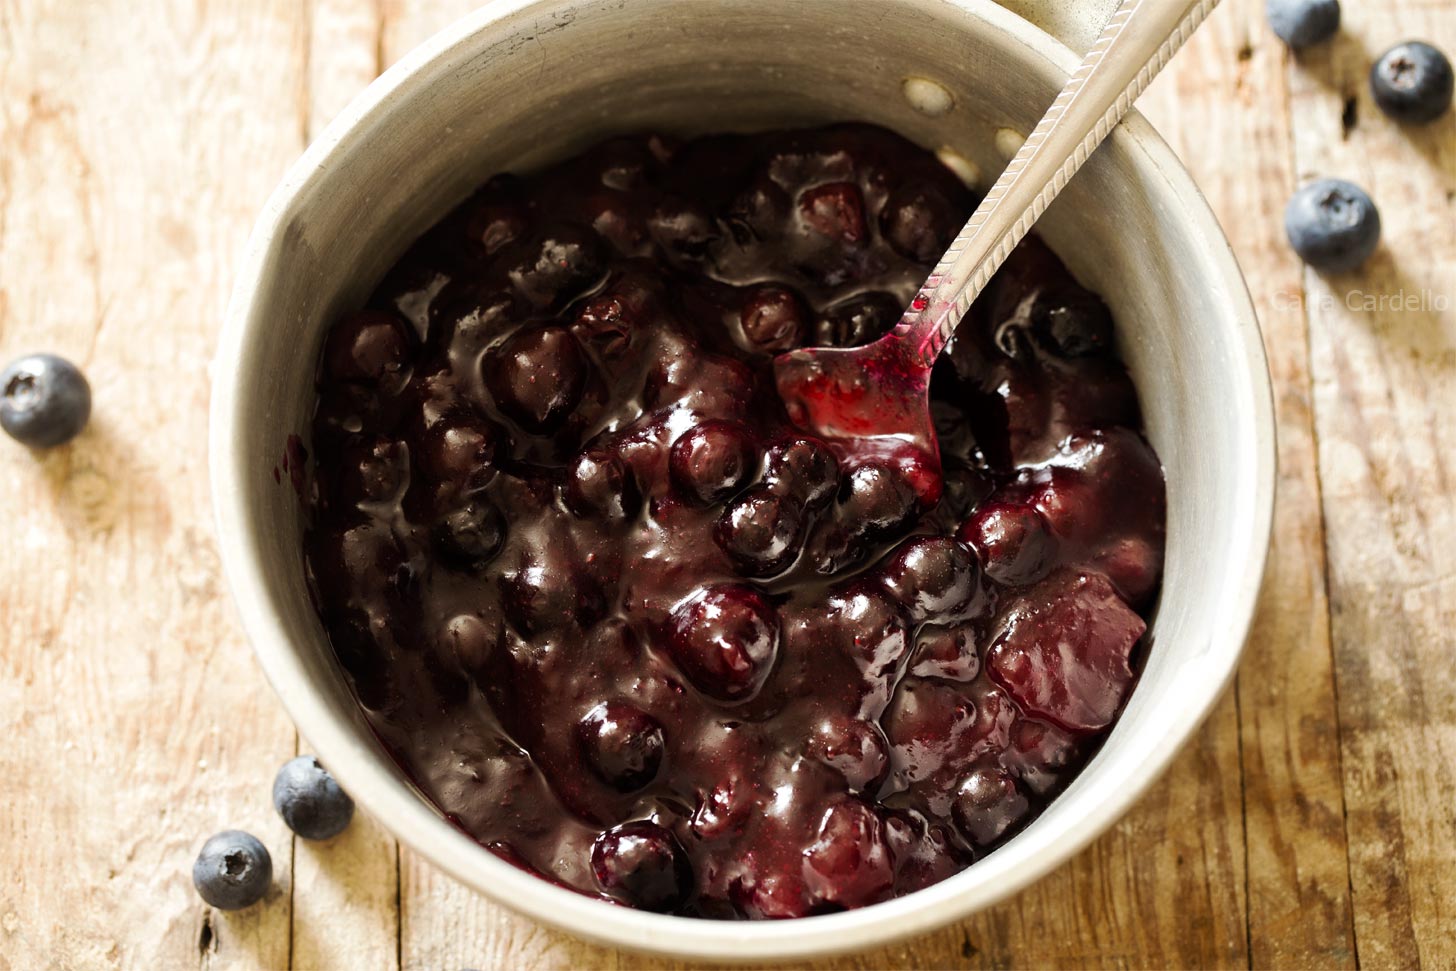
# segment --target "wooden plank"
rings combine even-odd
[[[1339,176],[1364,185],[1384,211],[1385,243],[1362,272],[1329,278],[1307,273],[1316,423],[1323,485],[1356,942],[1364,967],[1456,966],[1456,699],[1452,662],[1456,641],[1456,503],[1449,457],[1456,445],[1456,241],[1456,127],[1450,114],[1427,128],[1403,128],[1383,117],[1370,99],[1366,78],[1372,59],[1395,42],[1420,37],[1450,52],[1456,49],[1456,19],[1445,2],[1345,6],[1345,28],[1335,44],[1290,67],[1297,170],[1299,177]]]
[[[348,830],[324,844],[294,838],[293,906],[291,966],[298,969],[343,968],[391,969],[399,967],[398,848],[395,839],[376,822],[359,812]],[[307,5],[305,117],[302,125],[310,140],[377,75],[381,17],[374,5],[350,0],[315,0]]]
[[[399,962],[398,885],[396,842],[378,823],[359,812],[348,829],[334,839],[318,843],[294,838],[292,953],[291,967],[301,969],[341,968],[396,969]]]
[[[282,967],[288,960],[290,846],[266,794],[272,768],[293,752],[294,734],[242,642],[220,574],[205,473],[209,362],[233,263],[261,203],[301,144],[294,109],[300,76],[298,5],[286,0],[240,4],[176,4],[140,11],[135,2],[68,2],[0,3],[0,358],[42,348],[64,353],[85,367],[96,393],[93,424],[74,444],[40,457],[0,440],[0,486],[7,498],[7,529],[0,533],[0,762],[6,793],[0,819],[0,950],[14,967]],[[190,882],[190,861],[207,835],[228,826],[250,829],[271,847],[278,880],[265,905],[232,915],[210,911],[197,899]]]
[[[1266,26],[1263,0],[1228,0],[1139,104],[1182,156],[1218,214],[1243,269],[1260,318],[1275,386],[1280,468],[1272,552],[1258,614],[1238,679],[1248,860],[1249,957],[1254,967],[1351,967],[1354,961],[1328,611],[1319,477],[1315,454],[1306,318],[1302,310],[1301,266],[1286,243],[1279,214],[1294,185],[1285,48]]]

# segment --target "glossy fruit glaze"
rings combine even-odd
[[[1125,703],[1163,560],[1164,490],[1159,462],[1141,435],[1136,393],[1115,353],[1109,312],[1035,239],[1022,244],[966,321],[932,382],[945,478],[911,456],[858,455],[796,434],[773,390],[771,355],[791,346],[861,344],[889,328],[976,200],[934,156],[880,128],[850,124],[817,130],[707,137],[680,144],[659,136],[618,138],[532,177],[497,176],[411,247],[363,309],[336,322],[322,350],[306,555],[319,612],[371,726],[419,787],[463,830],[513,863],[582,892],[653,910],[718,918],[783,918],[858,907],[917,890],[963,869],[1026,823],[1079,769]]]

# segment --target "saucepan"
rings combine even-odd
[[[1206,203],[1169,148],[1137,113],[1127,117],[1037,227],[1077,276],[1106,299],[1119,321],[1121,350],[1140,393],[1149,437],[1165,464],[1168,492],[1166,573],[1145,668],[1120,721],[1080,777],[1020,834],[967,870],[926,890],[857,911],[780,922],[728,923],[643,913],[575,894],[517,869],[470,840],[421,798],[376,741],[361,716],[309,600],[300,550],[305,509],[276,466],[308,442],[316,357],[326,328],[339,312],[358,305],[407,244],[492,172],[538,167],[614,132],[655,129],[683,135],[858,119],[885,125],[934,150],[988,186],[1021,134],[1032,128],[1080,58],[1036,25],[987,0],[495,0],[405,57],[356,99],[292,168],[267,203],[242,261],[216,359],[211,421],[211,478],[225,569],[258,660],[305,738],[361,806],[420,856],[494,900],[547,924],[599,942],[683,956],[725,959],[787,959],[872,946],[943,925],[1013,894],[1067,860],[1115,822],[1164,769],[1219,698],[1236,666],[1255,605],[1269,540],[1275,472],[1271,391],[1257,323],[1239,269]],[[1027,3],[1077,30],[1088,26],[1065,5]]]

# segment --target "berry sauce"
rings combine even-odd
[[[580,892],[655,911],[714,918],[784,918],[860,907],[923,888],[968,866],[1031,820],[1084,764],[1127,700],[1162,566],[1165,513],[1162,468],[1141,434],[1136,393],[1116,353],[1109,311],[1034,237],[1019,247],[961,327],[931,382],[943,472],[916,458],[833,448],[794,429],[773,389],[772,355],[790,347],[860,345],[888,331],[977,200],[933,155],[881,128],[842,124],[823,129],[673,140],[656,135],[613,139],[535,176],[498,175],[414,244],[362,309],[336,322],[321,354],[306,557],[317,608],[370,726],[420,788],[462,830],[515,864]]]

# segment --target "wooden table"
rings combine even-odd
[[[7,500],[0,552],[0,968],[609,968],[677,966],[582,944],[516,917],[449,882],[364,819],[327,845],[293,843],[269,805],[268,782],[300,742],[253,663],[220,577],[205,474],[209,361],[236,260],[263,197],[322,124],[389,62],[472,5],[458,0],[0,0],[0,358],[51,348],[82,363],[95,386],[95,421],[77,442],[41,457],[0,441],[0,485]],[[940,933],[822,967],[1185,966],[1456,967],[1456,464],[1456,121],[1404,131],[1378,115],[1364,81],[1371,57],[1398,40],[1420,36],[1456,53],[1456,21],[1446,0],[1347,1],[1345,32],[1333,45],[1293,59],[1265,28],[1261,0],[1228,0],[1143,103],[1207,192],[1240,258],[1260,313],[1277,389],[1281,471],[1273,557],[1257,624],[1236,685],[1174,767],[1127,818],[1075,861],[1013,900]],[[1363,273],[1326,280],[1303,270],[1283,241],[1279,213],[1296,182],[1315,175],[1343,175],[1366,185],[1383,208],[1387,243]],[[189,865],[203,837],[225,826],[251,829],[272,847],[278,880],[266,904],[232,916],[208,910],[190,888]]]

